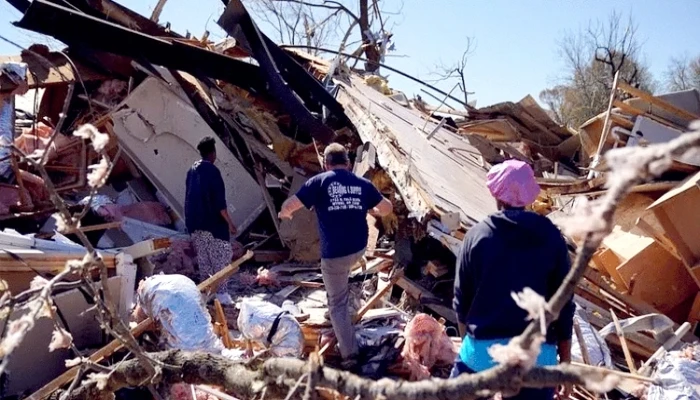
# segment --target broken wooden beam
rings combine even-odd
[[[700,116],[694,114],[678,107],[666,101],[640,89],[634,87],[623,81],[619,81],[617,85],[619,89],[645,101],[649,102],[652,105],[677,116],[690,122],[695,120],[700,119]]]
[[[637,370],[629,348],[626,339],[625,334],[617,317],[613,309],[609,309],[615,326],[617,336],[619,337],[620,342],[628,368],[631,373],[636,374]]]
[[[397,281],[397,285],[414,298],[420,301],[423,299],[428,299],[439,302],[442,301],[429,291],[406,277],[402,277]],[[449,307],[439,304],[421,304],[423,305],[452,323],[457,324],[458,321],[455,312]]]

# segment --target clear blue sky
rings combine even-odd
[[[405,0],[401,15],[391,16],[397,53],[408,56],[404,58],[388,57],[387,64],[420,78],[430,78],[428,73],[440,59],[446,63],[461,56],[464,40],[467,36],[476,38],[477,46],[468,63],[468,89],[477,93],[472,97],[478,100],[478,107],[502,101],[516,101],[529,93],[536,97],[541,90],[553,84],[560,75],[562,66],[557,50],[556,41],[568,31],[586,27],[591,20],[606,19],[614,9],[624,14],[631,12],[639,28],[638,32],[646,62],[657,79],[661,79],[670,58],[686,53],[692,56],[700,55],[700,0],[556,0]],[[206,28],[211,31],[214,38],[221,38],[222,34],[215,23],[223,8],[221,0],[169,0],[161,17],[161,22],[171,21],[173,29],[183,34],[187,30],[199,37]],[[11,27],[10,22],[19,19],[20,15],[7,3],[0,0],[0,35],[10,38],[25,46],[43,40],[40,36]],[[410,96],[419,93],[420,86],[388,72],[391,86],[404,91]],[[149,15],[157,0],[116,0],[121,3],[145,15]],[[0,41],[0,54],[15,54],[16,49]],[[397,9],[398,0],[385,0],[385,9]],[[438,86],[447,91],[453,85],[445,83]]]

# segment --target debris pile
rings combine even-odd
[[[59,272],[67,260],[85,252],[71,232],[62,232],[51,193],[56,192],[73,212],[80,212],[81,228],[109,268],[121,314],[129,314],[140,279],[157,274],[199,281],[197,257],[184,224],[185,175],[199,156],[195,146],[205,136],[214,136],[231,219],[238,229],[232,266],[198,285],[206,299],[231,275],[227,290],[239,304],[223,307],[216,301],[210,310],[216,348],[236,349],[240,358],[274,355],[300,357],[316,351],[332,364],[337,361],[320,266],[320,247],[315,213],[303,210],[292,220],[278,221],[279,206],[323,167],[320,154],[332,140],[352,149],[353,173],[369,179],[393,204],[394,213],[382,218],[367,217],[370,240],[364,259],[350,273],[351,306],[364,354],[363,376],[393,376],[416,380],[445,375],[454,360],[461,342],[451,304],[456,259],[467,230],[497,208],[484,183],[488,167],[514,157],[533,166],[543,191],[533,210],[557,221],[604,192],[606,167],[600,156],[610,148],[665,142],[688,131],[688,122],[700,118],[700,95],[693,91],[654,96],[616,81],[609,110],[576,129],[556,125],[530,95],[516,103],[508,102],[478,109],[465,104],[465,110],[437,107],[392,90],[382,76],[332,67],[343,60],[327,61],[278,46],[259,31],[239,1],[232,0],[218,23],[235,39],[218,44],[180,35],[109,0],[100,3],[67,0],[68,7],[44,0],[35,0],[24,6],[20,27],[51,36],[69,45],[59,53],[37,45],[0,62],[0,220],[7,229],[0,233],[0,275],[14,294],[28,288],[34,276]],[[676,160],[660,180],[640,185],[627,197],[615,217],[616,230],[606,238],[576,291],[577,314],[574,354],[580,363],[646,374],[676,346],[696,340],[700,318],[700,222],[692,205],[700,200],[700,160],[696,155]],[[65,368],[64,361],[80,356],[68,350],[38,354],[29,343],[15,359],[2,396],[44,398],[69,383],[78,370]],[[56,300],[78,348],[96,362],[112,357],[118,349],[80,316],[92,309],[75,288],[59,294]],[[96,147],[107,153],[112,166],[104,186],[92,194],[93,170],[103,168]],[[172,306],[150,307],[151,317],[163,326]],[[30,344],[42,341],[52,328],[35,329]],[[140,337],[152,321],[144,319],[131,332]],[[138,297],[141,308],[152,302],[142,285]],[[576,389],[575,398],[590,398],[584,389]],[[573,251],[581,239],[573,235],[569,239]]]

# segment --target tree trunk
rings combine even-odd
[[[365,64],[365,69],[369,72],[376,72],[379,68],[379,63],[381,56],[377,44],[372,40],[369,21],[369,7],[368,0],[360,0],[360,27],[362,40],[366,57],[368,61]]]

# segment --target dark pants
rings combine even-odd
[[[508,399],[521,400],[552,400],[554,397],[554,390],[550,388],[546,389],[538,389],[524,388],[520,390],[519,394],[513,397],[509,397]],[[450,378],[454,378],[462,374],[471,374],[476,373],[464,363],[461,360],[458,355],[450,375]]]

